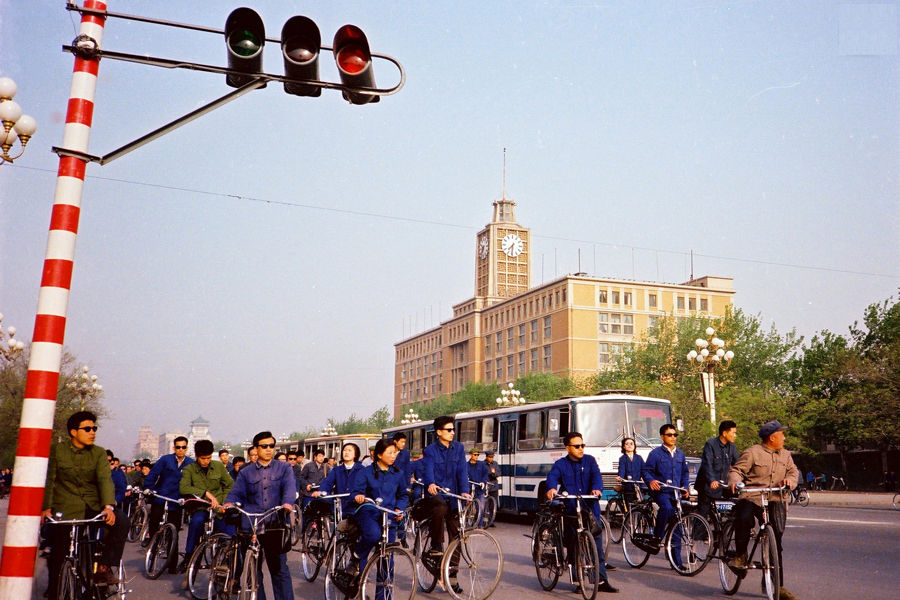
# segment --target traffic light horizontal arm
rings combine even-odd
[[[184,69],[221,74],[228,74],[247,75],[246,73],[225,67],[200,63],[104,50],[95,50],[98,57],[172,69]],[[379,96],[385,96],[394,94],[402,88],[405,83],[405,72],[398,61],[387,55],[372,53],[372,57],[377,57],[393,63],[398,69],[400,73],[400,82],[391,88],[374,88],[350,86],[339,83],[323,81],[296,80],[283,75],[263,73],[252,73],[253,77],[262,81],[293,82],[329,89],[335,89],[353,92],[359,92]],[[66,45],[61,49],[74,54],[80,51],[76,46]],[[323,49],[332,50],[324,45]]]

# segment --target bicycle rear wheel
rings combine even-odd
[[[416,578],[415,561],[412,555],[405,549],[397,545],[393,545],[384,548],[372,554],[361,576],[361,598],[365,599],[392,600],[413,600],[416,590]]]
[[[497,503],[497,498],[493,496],[487,496],[485,500],[483,522],[483,527],[487,528],[493,525],[496,518],[498,508]]]
[[[765,594],[768,600],[779,600],[780,594],[780,576],[777,544],[774,529],[771,525],[767,525],[761,534],[759,544],[761,551],[762,585]]]
[[[628,513],[623,530],[622,547],[626,562],[633,568],[640,568],[648,561],[650,552],[639,546],[635,543],[647,544],[653,532],[653,524],[650,516],[644,509],[633,509]]]
[[[441,573],[442,581],[451,597],[457,600],[485,600],[493,593],[501,578],[503,566],[503,558],[502,549],[496,539],[484,530],[476,529],[463,534],[463,536],[452,541],[445,552],[441,565]]]
[[[177,534],[175,526],[170,523],[166,523],[154,536],[150,543],[145,556],[145,573],[148,578],[153,579],[157,579],[173,560],[177,560]]]
[[[599,557],[594,539],[587,531],[580,531],[577,536],[576,563],[576,575],[582,597],[586,600],[594,600],[598,592],[600,582],[599,577]]]
[[[427,554],[432,545],[427,523],[422,522],[417,526],[417,530],[415,544],[415,552],[417,581],[420,588],[424,593],[429,593],[435,588],[440,572],[440,564],[441,558],[433,558]]]
[[[327,525],[322,519],[316,519],[308,522],[302,534],[303,544],[302,542],[301,563],[304,576],[307,581],[311,582],[315,581],[321,567],[324,556],[326,544],[323,531]]]
[[[335,572],[344,572],[350,562],[351,554],[351,550],[348,544],[344,541],[339,539],[335,541],[326,559],[326,574],[324,580],[324,590],[326,600],[343,600],[347,597],[342,590],[335,584]]]
[[[291,544],[292,548],[297,546],[301,540],[303,527],[302,511],[300,505],[294,502],[293,508],[290,514],[291,526]]]
[[[625,515],[626,515],[622,501],[619,497],[609,499],[605,511],[605,518],[609,527],[610,533],[610,540],[614,543],[620,543],[623,535]]]
[[[219,533],[211,536],[196,547],[189,560],[187,570],[187,586],[193,598],[197,600],[208,600],[210,575],[212,566],[218,547],[225,544],[229,538],[224,534]]]
[[[699,514],[691,513],[682,516],[667,532],[665,543],[666,555],[669,562],[679,575],[692,576],[702,571],[708,563],[712,556],[714,548],[714,542],[712,532],[708,522]]]
[[[733,523],[726,523],[723,527],[721,541],[722,547],[720,551],[718,568],[721,587],[726,595],[732,595],[736,593],[744,576],[745,572],[736,570],[728,566],[728,562],[736,556],[736,546],[734,536]]]
[[[477,527],[480,515],[480,505],[477,500],[472,500],[465,506],[464,513],[465,525],[466,529],[473,529]]]
[[[560,554],[562,546],[557,529],[552,522],[542,522],[536,529],[533,547],[533,558],[536,572],[539,583],[544,591],[551,591],[556,585],[563,571],[563,560]]]
[[[236,582],[237,570],[237,559],[240,548],[234,543],[229,542],[221,546],[216,550],[210,570],[209,589],[207,596],[209,600],[235,600],[237,596]]]

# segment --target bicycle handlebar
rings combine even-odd
[[[454,494],[447,488],[443,488],[439,487],[440,493],[450,497],[456,498],[457,500],[461,500],[467,502],[471,502],[472,500],[471,498],[467,498],[461,495]]]
[[[563,499],[587,499],[600,500],[599,496],[591,494],[579,494],[581,495],[574,494],[570,494],[564,491],[558,494],[559,497]]]
[[[319,495],[317,499],[324,500],[339,498],[349,497],[353,494],[349,493],[337,494],[330,494],[324,493]]]
[[[153,490],[145,489],[142,494],[149,496],[154,496],[163,499],[166,503],[171,502],[176,504],[180,506],[184,504],[184,499],[175,499],[164,496]]]
[[[782,492],[789,489],[787,486],[783,487],[771,487],[757,488],[737,487],[736,485],[736,491],[741,494],[750,493]]]
[[[105,521],[105,516],[101,513],[99,513],[90,519],[79,519],[63,520],[61,519],[62,513],[56,513],[56,516],[52,515],[48,516],[46,520],[51,524],[64,524],[68,525],[85,524]]]
[[[368,497],[365,497],[364,502],[360,506],[368,504],[373,506],[379,510],[386,513],[390,514],[394,516],[399,516],[403,514],[403,511],[398,509],[392,509],[386,508],[381,506],[382,498],[372,499]]]

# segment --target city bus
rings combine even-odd
[[[382,436],[377,433],[356,433],[339,435],[310,437],[300,441],[297,448],[302,450],[306,458],[311,460],[313,451],[317,448],[322,448],[325,453],[325,459],[334,458],[338,464],[342,461],[341,449],[345,443],[354,443],[360,448],[360,461],[368,455],[369,449],[373,449],[376,443]]]
[[[634,395],[626,392],[615,391],[592,396],[563,398],[555,401],[456,414],[454,418],[457,432],[456,440],[463,444],[467,452],[475,447],[481,451],[493,450],[501,472],[499,494],[500,508],[517,512],[531,512],[537,510],[537,492],[539,483],[545,480],[554,462],[567,454],[562,437],[571,430],[583,434],[587,452],[596,458],[603,476],[605,499],[613,493],[623,437],[632,437],[636,440],[637,452],[646,459],[651,449],[661,444],[658,432],[661,425],[671,422],[671,404],[668,400]],[[387,438],[399,431],[406,432],[408,439],[407,448],[414,454],[434,441],[435,437],[431,421],[387,428],[382,433]]]

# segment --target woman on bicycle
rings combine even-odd
[[[622,440],[621,447],[622,456],[618,463],[618,474],[616,478],[619,483],[630,479],[636,483],[621,486],[623,495],[629,502],[635,500],[635,491],[634,486],[641,480],[644,461],[642,457],[636,453],[636,443],[633,437],[626,437]]]
[[[375,461],[370,465],[361,469],[353,479],[352,490],[352,499],[359,507],[351,517],[361,530],[361,536],[353,551],[350,563],[347,569],[348,574],[358,575],[365,566],[368,554],[382,537],[381,512],[373,506],[365,503],[367,498],[373,499],[380,498],[382,508],[405,510],[408,501],[407,486],[404,473],[394,465],[398,451],[392,440],[379,439],[375,447]],[[389,539],[394,540],[395,530],[392,526]],[[395,518],[398,522],[402,519],[402,515]]]
[[[317,498],[322,494],[346,494],[352,491],[355,478],[363,469],[362,465],[358,462],[361,454],[359,446],[354,443],[345,443],[341,449],[342,463],[331,470],[319,486],[318,490],[312,493],[313,498]],[[341,499],[342,508],[346,510],[352,501],[350,497]],[[315,501],[309,506],[322,505],[323,501]],[[330,514],[331,508],[328,504],[326,514]]]

